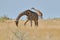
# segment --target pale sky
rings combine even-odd
[[[30,11],[32,7],[33,7],[39,10],[43,13],[43,17],[44,19],[53,18],[60,18],[60,0],[0,0],[0,16],[6,15],[7,16],[14,19],[18,16],[18,14],[24,11],[25,10],[30,9]],[[22,19],[25,19],[25,17],[22,17]]]

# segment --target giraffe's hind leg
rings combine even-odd
[[[38,26],[38,21],[37,20],[33,21],[35,22],[35,26]]]
[[[32,20],[30,20],[31,22],[31,28],[32,26]]]

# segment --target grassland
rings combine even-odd
[[[44,20],[39,20],[39,26],[38,27],[34,25],[34,21],[33,24],[33,26],[31,28],[29,21],[26,25],[25,27],[23,24],[25,21],[20,20],[19,23],[18,27],[17,28],[14,21],[16,20],[6,20],[2,22],[1,23],[2,19],[0,22],[0,40],[60,40],[60,19],[48,19],[46,20],[42,19]]]

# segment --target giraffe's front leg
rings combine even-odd
[[[26,25],[26,23],[30,20],[28,20],[23,24]]]

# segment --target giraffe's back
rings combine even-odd
[[[34,20],[34,19],[38,20],[38,16],[37,13],[34,12],[30,10],[28,10],[30,13],[28,17],[29,20]]]

